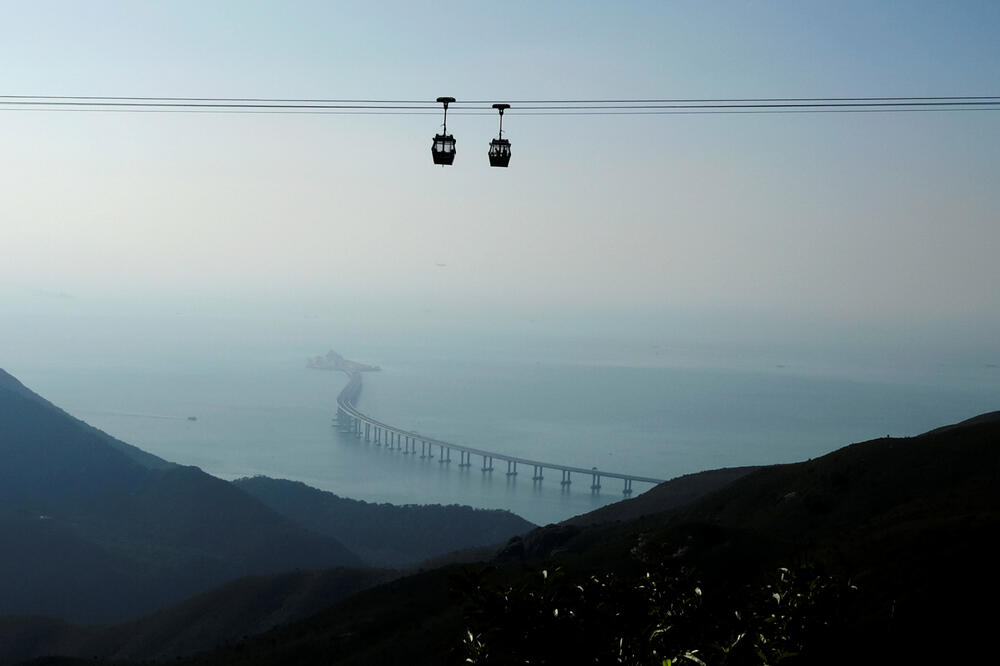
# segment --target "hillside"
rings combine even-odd
[[[48,654],[94,656],[117,660],[169,660],[177,657],[237,643],[246,637],[309,617],[362,590],[391,579],[394,574],[382,570],[337,568],[318,572],[302,571],[240,579],[134,621],[109,626],[83,627],[56,620],[34,617],[0,617],[0,664],[14,663]]]
[[[461,662],[462,635],[471,622],[490,621],[482,602],[507,588],[530,590],[539,570],[559,571],[568,591],[632,580],[650,570],[684,571],[712,601],[700,612],[716,611],[769,583],[778,567],[815,572],[858,588],[848,605],[824,608],[837,632],[816,633],[797,663],[891,663],[945,653],[959,661],[985,645],[993,616],[981,608],[1000,591],[1000,579],[993,562],[993,538],[1000,527],[1000,411],[908,438],[882,438],[849,446],[802,463],[705,472],[674,479],[636,498],[510,539],[490,563],[447,566],[377,584],[393,574],[345,570],[260,577],[238,581],[132,623],[101,629],[83,629],[52,620],[8,619],[0,622],[0,663],[44,653],[134,659],[171,658],[216,645],[225,646],[181,661],[190,664],[409,664],[441,664]],[[279,565],[287,544],[311,544],[336,523],[335,505],[363,512],[378,509],[289,482],[260,478],[228,484],[181,466],[145,467],[89,430],[77,428],[8,381],[0,387],[0,433],[17,431],[28,450],[3,439],[3,455],[24,468],[23,476],[7,469],[0,523],[17,536],[1,556],[2,597],[53,580],[47,603],[66,606],[76,595],[115,606],[107,590],[138,589],[151,568],[165,581],[198,555],[191,544],[202,543],[198,571],[234,538],[226,553],[236,563]],[[640,586],[628,583],[627,593],[607,587],[603,604],[578,609],[581,618],[593,608],[641,608]],[[602,633],[599,624],[567,637],[579,655]],[[57,493],[29,492],[51,478],[65,484]],[[511,617],[534,631],[530,604]],[[516,635],[503,643],[503,650],[526,649]],[[706,615],[697,627],[724,626],[716,616]],[[93,484],[83,471],[92,469],[107,485]],[[30,469],[41,460],[51,461],[52,470]],[[201,516],[205,506],[218,507],[218,516]],[[309,523],[315,531],[301,529],[290,517]],[[350,536],[363,544],[365,529]],[[531,604],[542,603],[543,596],[528,596]],[[248,534],[259,524],[267,534]]]
[[[733,482],[761,468],[757,466],[748,466],[704,471],[685,475],[658,485],[646,492],[634,497],[607,505],[588,513],[563,521],[561,525],[580,526],[595,525],[634,520],[648,514],[659,513],[688,504]]]
[[[173,465],[125,445],[67,415],[0,370],[0,530],[5,548],[0,549],[0,613],[45,615],[83,623],[116,621],[146,613],[237,577],[305,568],[361,565],[361,560],[332,537],[315,534],[286,519],[230,484],[192,468]]]
[[[173,464],[119,441],[70,416],[0,370],[0,536],[0,664],[51,653],[119,659],[167,659],[216,647],[312,615],[359,591],[398,576],[398,572],[356,568],[376,561],[409,566],[433,555],[503,541],[534,526],[509,512],[475,510],[468,507],[396,507],[348,500],[293,482],[260,478],[228,483],[190,467]],[[336,537],[339,529],[366,554],[364,561]],[[254,493],[281,510],[273,510]]]
[[[647,505],[641,518],[611,522],[583,517],[572,524],[540,528],[524,538],[542,545],[531,553],[509,551],[489,567],[465,566],[432,571],[375,588],[308,620],[184,662],[190,664],[406,664],[418,653],[423,664],[459,663],[465,620],[461,604],[470,597],[445,591],[475,589],[483,580],[499,589],[512,582],[519,586],[538,569],[557,567],[581,582],[613,572],[623,580],[650,567],[669,567],[696,576],[701,590],[723,599],[737,598],[767,581],[781,565],[819,571],[856,588],[853,598],[831,616],[837,631],[818,634],[796,663],[899,663],[939,653],[959,662],[990,647],[992,615],[988,605],[1000,590],[1000,577],[993,561],[993,538],[1000,528],[1000,413],[994,413],[911,438],[874,440],[855,444],[808,462],[760,468],[689,504],[658,513]],[[517,641],[508,641],[503,649],[517,649]]]
[[[275,511],[318,533],[336,537],[371,566],[406,567],[456,550],[498,544],[534,528],[533,524],[507,511],[475,509],[466,506],[416,505],[399,506],[371,503],[343,498],[328,492],[318,490],[301,483],[258,476],[234,481],[236,485]]]
[[[35,393],[28,389],[9,373],[0,368],[0,391],[29,400],[51,412],[56,412],[65,417],[62,422],[66,425],[72,424],[80,433],[87,433],[96,441],[104,443],[124,453],[133,460],[150,469],[163,469],[173,464],[131,445],[114,438],[82,421],[76,419]],[[17,434],[12,431],[9,434],[12,442]]]

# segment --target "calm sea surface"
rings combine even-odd
[[[773,354],[702,354],[649,344],[563,343],[557,337],[492,341],[488,348],[467,341],[430,344],[427,340],[357,334],[332,343],[347,358],[380,365],[383,371],[366,374],[359,408],[379,419],[447,441],[569,465],[666,478],[711,468],[796,461],[819,456],[846,444],[886,435],[911,435],[1000,408],[997,390],[1000,370],[990,364],[858,364],[852,369],[834,361],[803,361]],[[141,350],[79,337],[80,355],[22,356],[6,368],[30,387],[70,413],[117,437],[171,461],[197,466],[226,480],[256,474],[299,480],[342,496],[374,502],[411,503],[457,503],[512,510],[539,524],[559,520],[621,498],[620,481],[606,480],[600,495],[591,494],[589,478],[577,478],[567,493],[551,471],[540,489],[532,486],[529,469],[509,480],[502,462],[490,476],[477,469],[478,459],[466,471],[364,444],[332,428],[336,395],[347,380],[341,373],[306,369],[305,358],[328,351],[330,338],[313,333],[290,337],[261,334],[239,342],[227,335],[196,336]]]

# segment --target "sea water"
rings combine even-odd
[[[692,347],[681,349],[642,340],[587,340],[556,334],[484,338],[411,336],[383,331],[339,330],[332,322],[275,323],[249,330],[244,322],[197,322],[165,334],[154,325],[114,335],[76,331],[72,349],[49,333],[50,355],[29,354],[25,342],[6,368],[28,386],[73,415],[125,441],[171,461],[200,468],[225,480],[258,474],[296,480],[343,496],[372,502],[466,504],[478,507],[509,509],[538,524],[557,521],[623,498],[621,480],[605,478],[596,494],[589,475],[575,475],[569,488],[561,486],[559,473],[549,469],[541,484],[532,483],[530,467],[508,477],[506,463],[496,460],[493,472],[483,472],[477,456],[469,468],[411,455],[366,443],[335,428],[336,396],[347,380],[344,374],[306,368],[306,357],[325,353],[332,346],[347,358],[381,366],[381,371],[365,373],[359,409],[379,420],[449,442],[565,465],[666,479],[705,469],[792,462],[820,456],[846,444],[887,435],[908,436],[998,408],[998,369],[989,362],[874,367],[869,363],[848,364],[765,353],[725,355]],[[650,487],[636,482],[636,493]]]

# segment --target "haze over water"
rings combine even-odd
[[[10,355],[6,368],[32,388],[76,416],[132,444],[177,463],[194,465],[225,479],[257,474],[298,480],[345,497],[391,503],[456,503],[511,510],[539,524],[563,519],[621,498],[621,482],[605,479],[601,494],[591,494],[589,478],[577,476],[569,492],[561,491],[558,475],[550,470],[540,490],[532,487],[529,468],[509,481],[504,463],[485,476],[476,457],[468,470],[411,457],[366,444],[331,427],[336,395],[347,380],[341,373],[306,369],[305,358],[335,349],[350,359],[381,365],[382,372],[366,373],[359,408],[381,420],[451,442],[569,465],[665,478],[717,467],[791,462],[819,456],[843,445],[885,435],[911,435],[998,408],[996,349],[968,347],[960,354],[947,345],[913,344],[913,349],[792,341],[773,334],[769,345],[747,328],[743,340],[710,339],[688,319],[676,318],[672,327],[658,329],[611,318],[553,322],[518,320],[455,331],[423,320],[405,331],[387,321],[368,327],[325,314],[295,316],[276,310],[272,314],[158,315],[137,319],[96,317],[76,334],[50,326],[37,314],[6,320],[37,332],[30,340],[1,339]]]

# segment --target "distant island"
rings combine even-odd
[[[346,359],[335,351],[331,350],[324,356],[317,356],[306,359],[306,367],[314,369],[338,371],[342,371],[348,373],[372,371],[381,371],[380,367],[376,365],[368,365]]]

